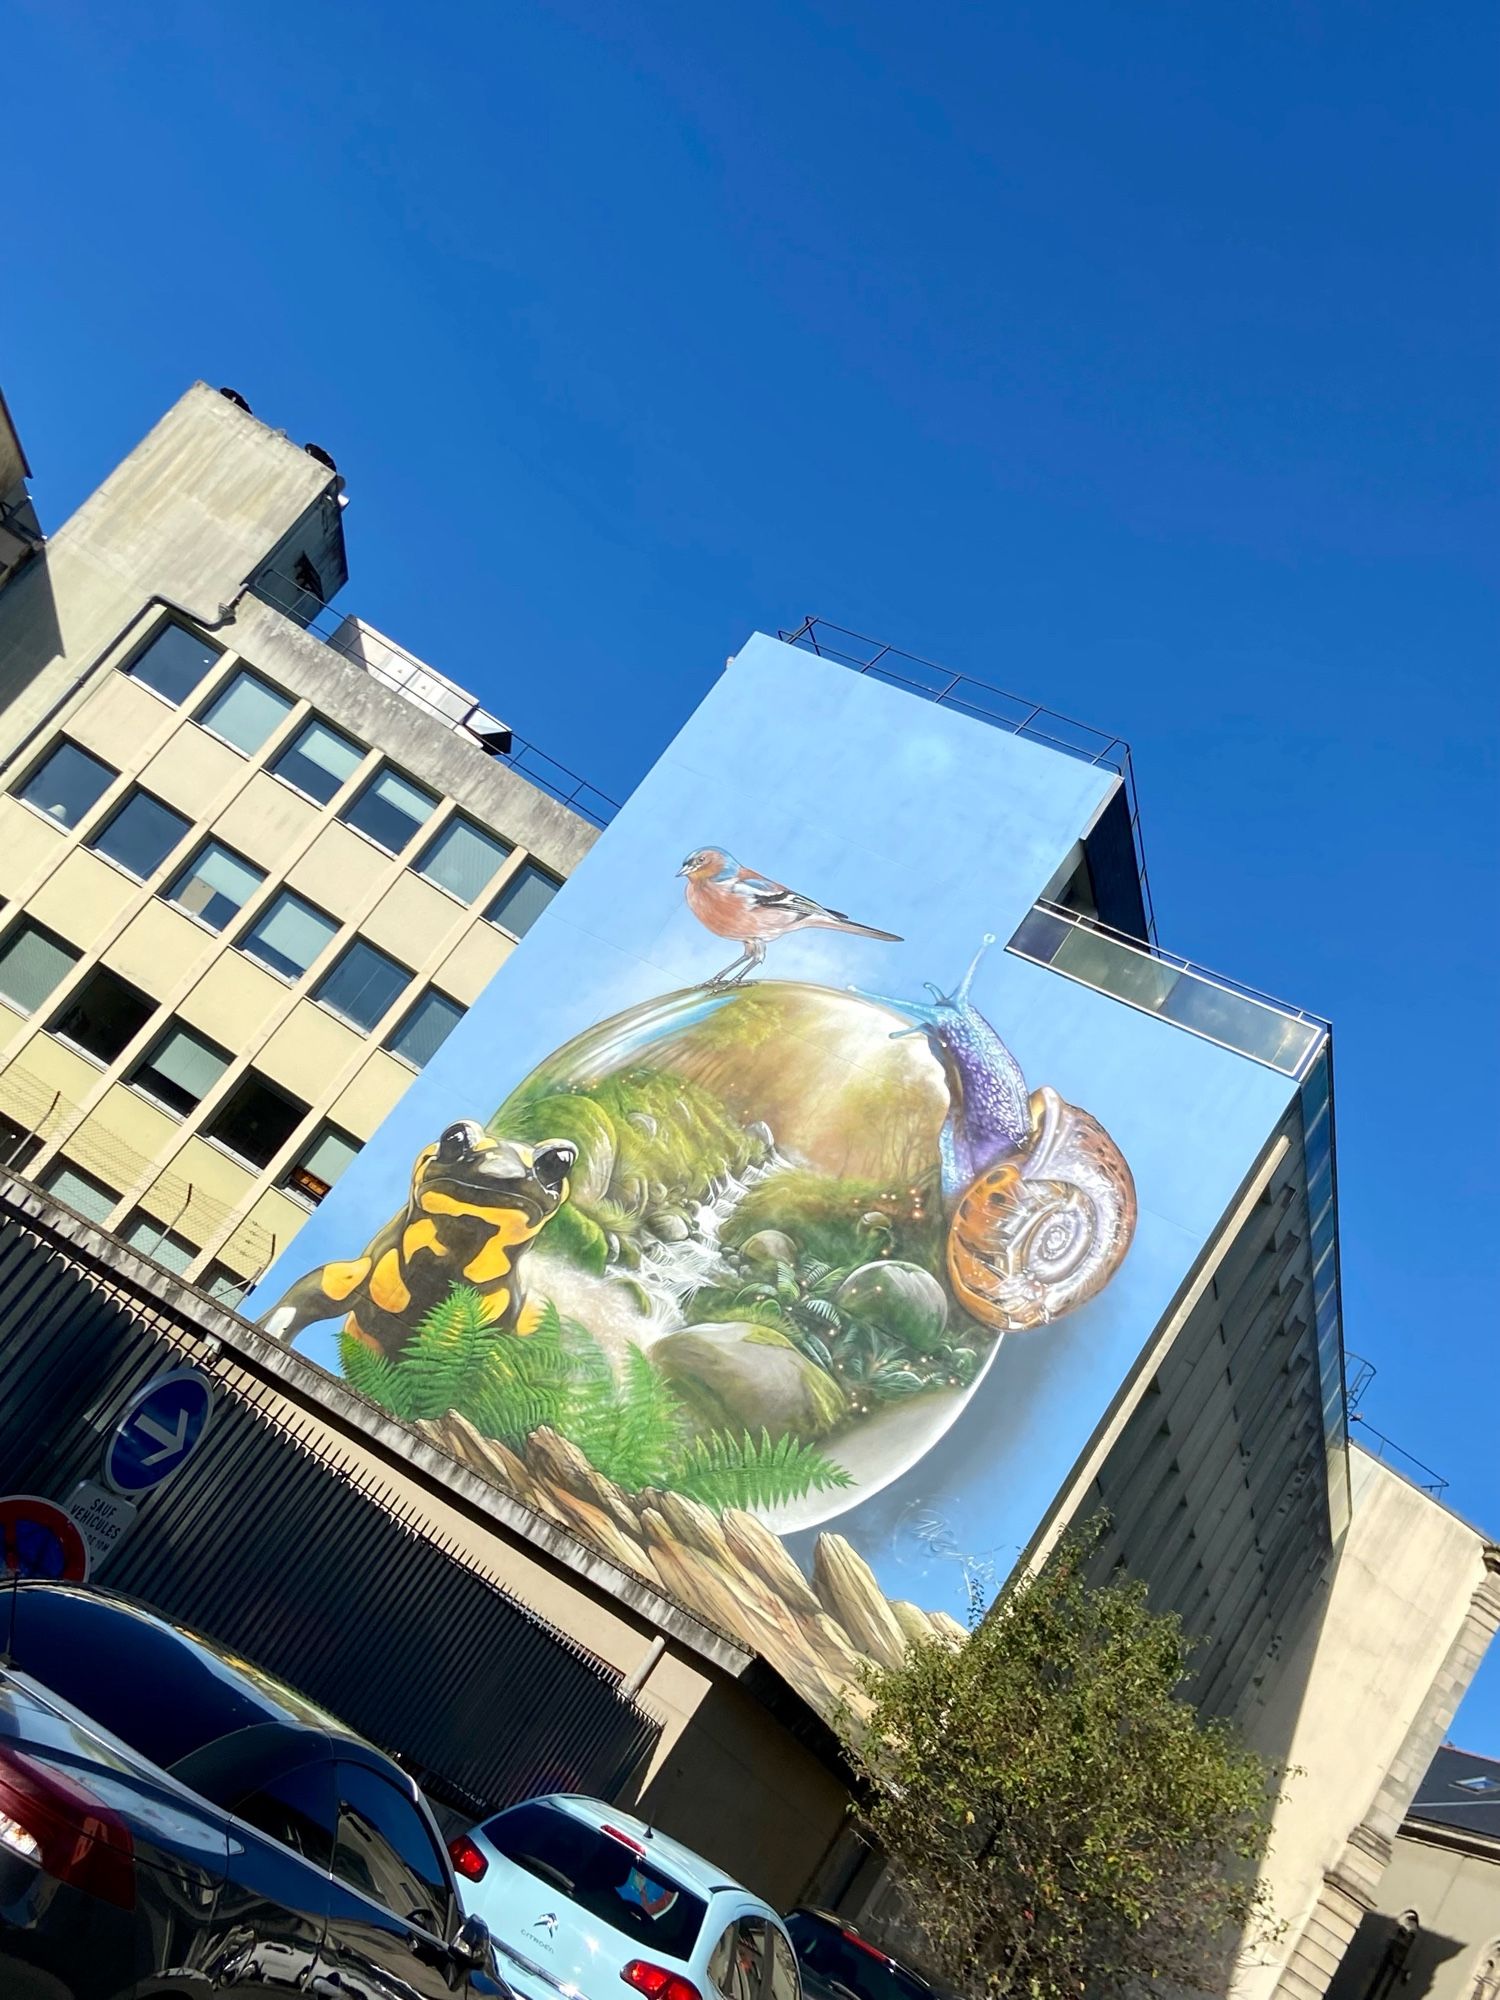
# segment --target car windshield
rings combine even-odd
[[[594,1919],[661,1954],[680,1959],[688,1957],[698,1939],[706,1911],[706,1903],[662,1870],[645,1844],[604,1832],[562,1808],[534,1801],[511,1809],[485,1824],[484,1835],[505,1858],[545,1882]]]
[[[17,1593],[12,1655],[16,1665],[150,1761],[167,1768],[222,1737],[265,1722],[292,1723],[341,1732],[342,1726],[272,1677],[130,1603],[63,1585],[22,1585]]]
[[[831,1923],[794,1912],[786,1923],[804,1973],[811,1975],[809,1984],[816,1988],[840,1987],[860,2000],[934,2000],[934,1991],[924,1981],[889,1961],[883,1953],[848,1935]]]

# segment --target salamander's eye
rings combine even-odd
[[[460,1121],[448,1127],[441,1135],[437,1149],[437,1158],[442,1162],[451,1163],[466,1157],[474,1152],[482,1136],[480,1129],[473,1121]]]
[[[533,1171],[538,1182],[550,1192],[560,1188],[577,1158],[577,1148],[568,1142],[551,1142],[534,1149]]]

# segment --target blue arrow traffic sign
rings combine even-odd
[[[118,1494],[133,1496],[147,1492],[178,1471],[201,1442],[208,1425],[214,1395],[209,1381],[194,1369],[184,1368],[163,1375],[146,1384],[131,1397],[106,1450],[104,1472],[106,1483]]]

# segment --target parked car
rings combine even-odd
[[[527,2000],[556,2000],[559,1994],[586,2000],[618,2000],[622,1982],[648,2000],[801,2000],[795,1955],[778,1914],[706,1859],[636,1818],[590,1798],[555,1794],[515,1806],[452,1840],[449,1847],[466,1908],[483,1916],[493,1936],[504,1977]]]
[[[804,1907],[792,1910],[784,1920],[797,1954],[806,2000],[953,2000],[946,1992],[860,1934],[856,1928],[829,1912]]]
[[[419,1789],[390,1759],[258,1668],[124,1598],[74,1585],[28,1581],[0,1591],[0,1993],[13,2000],[143,2000],[301,1990],[359,2000],[454,2000],[457,1995],[503,1995],[483,1921],[463,1915],[441,1838]]]

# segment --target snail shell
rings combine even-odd
[[[1045,1086],[1030,1095],[1032,1137],[1020,1156],[981,1172],[959,1198],[950,1221],[947,1249],[948,1272],[956,1298],[977,1321],[999,1330],[1033,1327],[1063,1317],[1099,1292],[1125,1257],[1136,1226],[1137,1204],[1133,1178],[1125,1159],[1098,1121]]]

